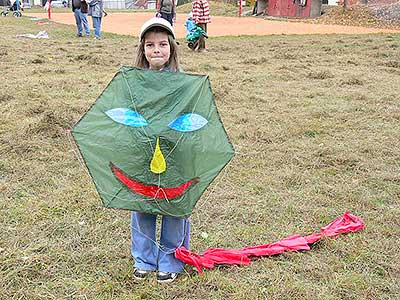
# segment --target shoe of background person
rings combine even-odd
[[[82,37],[82,34],[78,34],[75,36],[79,37]]]
[[[148,277],[148,275],[153,271],[138,269],[139,268],[135,268],[133,272],[133,277],[137,280],[143,280]]]
[[[157,281],[161,283],[168,283],[172,282],[177,278],[178,274],[178,273],[165,272],[159,271],[157,274]]]

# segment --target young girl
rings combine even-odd
[[[132,246],[131,249],[132,255],[135,261],[133,275],[137,280],[144,279],[154,271],[157,271],[157,282],[170,282],[176,279],[178,273],[183,271],[184,263],[174,257],[175,249],[181,246],[189,248],[190,225],[188,219],[179,218],[168,216],[162,216],[161,225],[161,232],[159,244],[156,241],[156,224],[157,216],[139,212],[132,212],[131,219]],[[144,23],[141,29],[140,36],[140,45],[139,45],[135,64],[138,68],[170,72],[179,72],[179,64],[174,30],[169,22],[161,18],[153,18]]]

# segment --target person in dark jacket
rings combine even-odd
[[[173,25],[173,22],[176,16],[175,11],[175,7],[174,0],[161,0],[160,5],[158,16],[165,19],[172,25]]]
[[[86,36],[89,37],[90,35],[90,29],[87,18],[88,8],[88,6],[85,0],[72,0],[72,10],[74,13],[74,15],[77,27],[77,35],[78,37],[82,37],[82,33],[83,29],[84,28]]]

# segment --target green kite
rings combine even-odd
[[[208,76],[146,70],[129,67],[122,67],[92,106],[82,117],[73,128],[72,133],[87,167],[105,207],[125,209],[142,212],[180,217],[188,217],[192,212],[200,196],[234,155],[234,150],[222,124],[214,101]]]

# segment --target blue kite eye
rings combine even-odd
[[[136,127],[147,126],[148,122],[138,113],[130,109],[124,108],[115,108],[105,112],[107,115],[109,117],[116,122],[120,123],[127,126]]]
[[[208,122],[205,118],[195,113],[187,113],[181,115],[171,122],[168,126],[172,129],[183,132],[189,132],[197,130],[201,128],[207,124]]]

